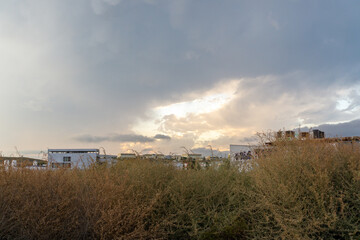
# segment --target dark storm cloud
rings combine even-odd
[[[153,137],[149,137],[141,135],[133,134],[113,134],[115,135],[106,136],[102,136],[82,135],[74,138],[78,141],[80,142],[95,143],[107,141],[110,142],[117,142],[121,143],[125,142],[144,143],[149,143],[153,142],[157,140],[161,140],[165,139],[168,140],[172,139],[168,136],[160,134],[158,134]]]

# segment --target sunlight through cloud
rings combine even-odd
[[[224,81],[216,85],[211,89],[205,92],[201,93],[192,93],[188,94],[189,98],[193,98],[191,100],[175,103],[163,106],[159,106],[152,109],[148,115],[151,116],[149,120],[139,120],[133,129],[136,132],[147,132],[148,134],[156,132],[162,119],[166,116],[173,115],[178,118],[182,118],[188,116],[189,114],[196,115],[204,114],[214,112],[222,108],[232,101],[236,97],[236,93],[240,80],[230,80],[228,81]],[[198,97],[194,99],[193,95]]]

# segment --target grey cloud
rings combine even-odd
[[[153,142],[156,140],[153,138],[147,137],[142,135],[128,134],[115,134],[117,135],[107,136],[100,136],[84,135],[76,137],[75,140],[82,142],[95,143],[107,141],[112,142],[121,142],[119,143],[126,142],[135,142],[142,143]]]
[[[337,87],[350,87],[359,82],[360,33],[359,29],[360,17],[358,13],[360,2],[354,0],[321,2],[308,0],[300,1],[242,1],[232,0],[220,2],[216,0],[182,1],[156,1],[108,0],[74,1],[68,0],[48,1],[15,0],[0,2],[0,37],[3,48],[0,58],[3,68],[0,74],[2,88],[0,93],[0,105],[5,118],[1,120],[0,129],[9,139],[0,141],[2,145],[20,145],[22,132],[41,133],[41,144],[45,145],[55,135],[65,143],[69,134],[84,132],[92,134],[91,129],[100,129],[104,132],[118,131],[126,133],[137,118],[145,118],[148,109],[154,106],[183,100],[184,93],[206,89],[221,79],[247,77],[253,79],[260,76],[283,76],[272,82],[250,81],[243,85],[244,95],[222,112],[222,121],[210,120],[208,128],[216,128],[216,123],[224,126],[247,127],[259,124],[259,128],[275,128],[297,124],[294,119],[304,118],[307,123],[350,120],[357,112],[351,115],[335,110]],[[130,140],[134,137],[109,137],[89,135],[81,137],[82,142],[96,142],[105,141],[118,142]],[[278,103],[277,108],[286,110],[274,113],[269,110],[261,116],[249,117],[253,108],[261,107],[265,103]],[[25,102],[31,103],[28,107],[54,110],[41,112],[15,111]],[[191,131],[190,126],[178,123],[176,131]],[[290,105],[301,110],[301,114],[285,109]],[[303,107],[307,102],[320,102],[316,107]],[[261,125],[258,119],[269,119],[267,125]],[[355,110],[359,102],[354,100],[350,108]],[[139,141],[152,141],[150,137],[142,137]],[[202,127],[200,120],[193,130]],[[40,101],[36,101],[38,95],[45,97]]]
[[[139,143],[153,142],[154,140],[155,139],[146,136],[140,135],[130,134],[126,134],[122,135],[121,134],[113,136],[108,140],[115,142],[141,142]]]
[[[167,135],[160,134],[156,134],[154,137],[154,139],[158,139],[171,140],[171,137]]]
[[[140,151],[142,152],[150,152],[155,150],[152,148],[145,148]]]
[[[172,139],[170,137],[165,135],[159,134],[153,137],[149,137],[141,135],[133,134],[112,134],[114,135],[106,136],[102,136],[82,135],[74,138],[78,141],[80,142],[95,143],[107,141],[110,142],[117,142],[122,143],[126,142],[143,143],[148,143],[153,142],[158,139],[160,140],[164,139],[168,140]]]
[[[80,142],[95,143],[101,142],[104,141],[110,140],[110,138],[108,137],[104,137],[88,135],[84,135],[76,137],[74,139]]]
[[[326,137],[345,137],[360,136],[360,119],[356,119],[351,121],[342,123],[334,124],[323,124],[313,127],[313,129],[318,129],[325,132]],[[301,128],[302,131],[307,131],[310,129],[306,127],[307,128]]]
[[[256,136],[251,136],[249,137],[245,137],[239,140],[239,141],[243,143],[243,142],[250,143],[258,142],[259,140],[260,139]]]

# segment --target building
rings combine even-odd
[[[165,155],[163,154],[156,154],[155,157],[155,159],[161,159],[159,160],[165,159]]]
[[[133,159],[137,157],[135,153],[121,153],[120,155],[120,159]]]
[[[38,166],[42,166],[43,164],[47,164],[47,162],[41,159],[38,159],[20,156],[21,157],[10,157],[0,156],[0,164],[1,162],[4,166],[7,165],[15,167],[23,167]]]
[[[276,134],[276,138],[280,139],[283,138],[290,139],[295,138],[295,131],[291,131],[290,130],[286,131],[278,131]]]
[[[325,138],[325,134],[324,132],[317,129],[315,129],[308,132],[296,132],[292,130],[283,131],[279,131],[275,133],[275,138],[278,139],[287,139],[287,140],[296,138],[304,140],[307,139],[321,139]]]
[[[300,139],[304,140],[305,139],[309,139],[310,137],[310,133],[308,132],[300,132]]]
[[[285,131],[285,137],[288,138],[295,138],[295,131]]]
[[[210,161],[218,161],[221,159],[217,156],[207,156],[206,158],[205,156],[205,160]]]
[[[155,158],[155,154],[151,154],[147,153],[148,154],[144,154],[143,153],[142,158],[147,159],[154,159]]]
[[[100,153],[99,149],[48,149],[48,166],[52,168],[59,168],[63,167],[68,168],[86,168],[95,163],[101,161],[99,160],[106,161],[109,159],[103,155],[98,154]]]
[[[108,155],[103,154],[101,155],[99,154],[97,158],[97,162],[100,163],[105,163],[110,164],[108,165],[114,164],[116,163],[118,158],[117,159],[117,155]]]
[[[230,147],[230,160],[233,161],[246,160],[251,159],[253,154],[253,150],[254,146],[248,145],[237,145],[231,144]]]
[[[100,154],[100,149],[48,149],[48,166],[52,168],[58,168],[62,167],[69,168],[86,168],[95,163],[103,163],[112,164],[116,162],[118,156],[114,155]]]
[[[99,154],[99,149],[49,149],[48,152],[48,165],[52,168],[57,168],[61,167],[70,168],[84,168],[88,167],[92,164],[95,163],[98,158]]]
[[[184,154],[182,155],[184,158],[191,159],[189,158],[197,160],[202,160],[202,154],[193,153],[189,153],[188,154]]]
[[[315,139],[320,139],[325,138],[325,134],[324,132],[317,129],[314,129],[312,132],[312,137]]]

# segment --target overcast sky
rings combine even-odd
[[[244,144],[254,141],[255,132],[303,127],[323,126],[334,135],[360,135],[360,117],[360,2],[355,0],[342,1],[322,0],[255,1],[227,0],[68,0],[49,1],[13,0],[0,2],[0,150],[6,155],[12,154],[15,145],[25,155],[49,148],[63,148],[102,147],[115,154],[132,149],[139,151],[182,152],[181,147],[202,149],[212,145],[214,149],[227,150],[230,144]]]

